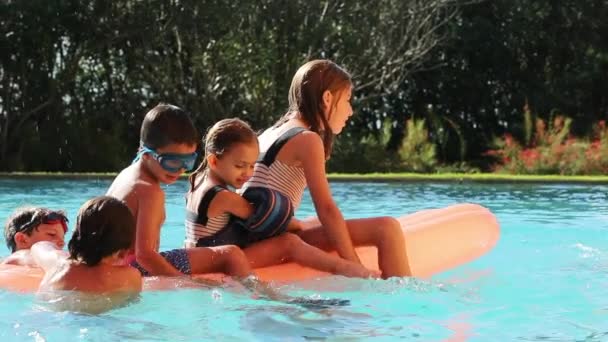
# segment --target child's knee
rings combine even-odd
[[[292,233],[284,233],[279,237],[281,240],[281,246],[286,250],[290,252],[294,251],[296,249],[304,243],[302,239],[297,235]]]
[[[222,248],[222,253],[226,259],[227,258],[234,260],[245,260],[247,259],[245,254],[243,250],[239,247],[235,245],[228,245],[220,247]]]
[[[391,217],[380,217],[378,224],[379,229],[378,230],[378,237],[380,240],[400,238],[404,235],[400,223],[395,218]]]

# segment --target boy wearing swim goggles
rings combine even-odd
[[[193,168],[197,159],[197,150],[199,135],[188,114],[179,107],[166,104],[159,104],[147,113],[142,124],[140,134],[140,148],[132,164],[120,172],[108,190],[107,195],[115,197],[125,202],[136,219],[136,236],[134,244],[127,258],[127,262],[138,269],[144,276],[154,276],[158,275],[173,276],[218,272],[240,277],[247,277],[253,273],[248,261],[241,249],[235,246],[177,249],[159,253],[161,227],[165,219],[165,196],[160,183],[169,184],[176,182],[182,173]]]
[[[7,246],[12,254],[1,262],[4,264],[9,264],[25,266],[37,266],[30,256],[30,247],[37,242],[42,241],[48,241],[54,243],[61,250],[65,244],[64,239],[67,228],[68,219],[63,211],[55,211],[45,208],[26,207],[18,209],[10,216],[5,225],[4,234]]]

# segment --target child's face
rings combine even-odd
[[[63,225],[58,222],[56,223],[41,223],[38,227],[33,229],[30,235],[28,235],[22,232],[18,232],[15,236],[17,250],[28,249],[37,242],[44,241],[48,241],[56,244],[59,248],[63,248],[65,243],[64,238],[65,233]]]
[[[324,97],[324,103],[326,108],[330,108],[328,115],[328,122],[333,134],[339,134],[345,126],[347,121],[353,113],[352,107],[350,102],[352,95],[352,85],[343,90],[333,93],[328,91]],[[331,108],[336,100],[335,107]]]
[[[158,181],[167,184],[171,184],[177,181],[180,175],[187,171],[183,168],[173,172],[168,171],[161,166],[158,160],[154,159],[150,154],[144,154],[144,158],[148,163],[150,171]],[[185,156],[190,155],[196,151],[196,145],[182,144],[171,144],[155,150],[158,155],[169,154],[180,154]]]
[[[256,142],[246,143],[238,143],[233,145],[222,155],[218,157],[212,155],[212,161],[210,161],[210,167],[226,184],[238,189],[242,187],[245,182],[250,179],[253,174],[254,166],[259,154],[259,147],[257,141]]]

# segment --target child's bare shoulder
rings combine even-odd
[[[117,286],[125,286],[127,290],[140,290],[142,286],[143,282],[141,274],[138,270],[132,267],[128,266],[122,266],[118,267],[114,267],[114,279],[116,280]]]
[[[134,190],[134,194],[137,198],[137,202],[138,202],[140,206],[149,206],[162,205],[164,208],[165,194],[161,187],[157,184],[149,183],[142,182],[135,185]]]
[[[164,200],[164,192],[158,183],[153,181],[132,169],[127,168],[118,175],[108,190],[107,195],[115,197],[126,202],[129,208],[135,213],[141,202]]]
[[[164,196],[164,192],[158,183],[151,182],[146,180],[140,179],[135,182],[133,187],[133,191],[137,193],[138,195],[142,196]]]
[[[323,141],[319,134],[316,133],[312,131],[306,130],[301,133],[294,136],[291,140],[297,143],[323,143]]]
[[[245,199],[238,194],[234,192],[227,189],[223,189],[218,192],[213,200],[213,202],[218,202],[223,203],[230,204],[235,201],[246,201]]]

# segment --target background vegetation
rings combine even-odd
[[[434,0],[323,1],[319,0],[239,0],[235,1],[199,0],[148,1],[4,0],[0,7],[0,171],[117,171],[129,163],[138,145],[139,126],[146,111],[160,101],[177,104],[191,111],[201,132],[221,118],[239,115],[259,130],[273,123],[285,110],[289,81],[299,65],[312,58],[331,58],[351,71],[356,81],[355,117],[338,140],[328,168],[336,172],[396,172],[497,171],[514,173],[605,174],[608,169],[608,135],[604,122],[608,115],[608,20],[608,2],[601,0],[503,0],[481,1]]]

